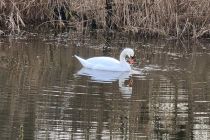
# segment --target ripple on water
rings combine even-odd
[[[0,74],[0,139],[146,139],[209,139],[210,135],[209,123],[210,101],[209,90],[210,78],[208,43],[202,51],[197,44],[192,44],[193,49],[190,49],[185,46],[174,46],[178,42],[165,44],[168,42],[166,41],[159,43],[157,41],[148,43],[143,41],[139,43],[131,41],[132,45],[123,41],[119,45],[122,47],[131,45],[136,49],[136,57],[140,62],[134,65],[133,71],[129,73],[107,72],[79,69],[80,65],[75,60],[72,56],[75,54],[88,58],[94,56],[105,55],[102,49],[104,45],[104,41],[100,42],[94,42],[95,40],[89,38],[81,41],[81,38],[73,39],[56,39],[52,36],[41,41],[36,36],[36,40],[17,39],[1,40],[0,55],[0,65],[1,69]],[[108,54],[113,56],[118,56],[120,48],[111,48]],[[112,43],[118,43],[114,39]]]

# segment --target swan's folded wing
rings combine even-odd
[[[109,57],[95,57],[87,59],[88,62],[93,64],[97,64],[109,66],[117,64],[120,64],[120,62],[116,59]]]

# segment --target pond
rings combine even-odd
[[[140,139],[144,140],[151,139],[198,139],[206,140],[210,138],[210,46],[209,41],[179,41],[129,39],[129,37],[120,36],[107,40],[102,38],[89,36],[83,38],[76,36],[69,38],[62,36],[57,38],[38,36],[31,36],[22,38],[8,37],[0,38],[0,139],[68,139],[102,140],[109,139],[118,140]],[[76,54],[84,58],[103,55],[118,58],[121,51],[126,47],[135,49],[136,62],[131,73],[120,73],[97,71],[82,68],[80,64],[73,56]]]

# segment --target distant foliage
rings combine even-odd
[[[25,30],[32,27],[35,29],[39,29],[41,27],[46,27],[59,29],[63,28],[68,29],[72,29],[78,31],[83,31],[95,29],[105,31],[109,30],[114,31],[139,33],[137,34],[148,36],[160,36],[180,38],[187,36],[193,38],[205,37],[210,35],[210,0],[122,0],[124,1],[118,0],[0,0],[0,31],[4,31],[6,30],[12,33],[20,32],[21,30]]]

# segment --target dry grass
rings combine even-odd
[[[73,28],[78,31],[82,31],[90,29],[95,24],[94,28],[103,30],[107,30],[107,17],[111,22],[111,27],[109,24],[108,28],[110,28],[125,32],[132,32],[149,36],[162,36],[179,38],[187,36],[194,38],[198,38],[204,36],[209,36],[210,32],[210,1],[206,0],[130,0],[90,0],[20,0],[0,0],[0,31],[6,29],[13,33],[19,32],[23,29],[26,29],[32,26],[37,27],[46,26],[50,28],[54,27],[59,28]],[[107,2],[111,2],[111,8],[107,9]],[[109,18],[107,15],[109,9],[112,14]]]

